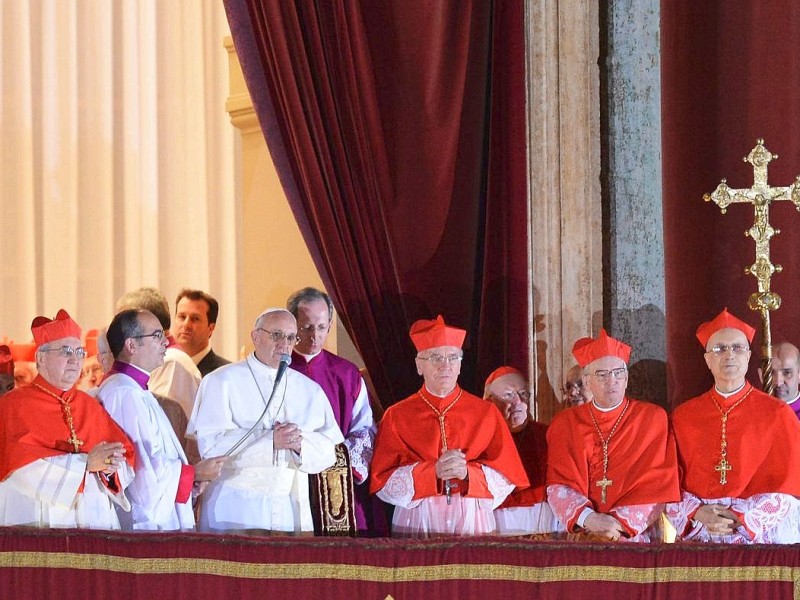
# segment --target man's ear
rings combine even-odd
[[[209,338],[212,335],[216,325],[216,323],[209,323]]]
[[[762,370],[762,369],[760,366],[757,370],[759,378],[759,380],[763,386],[764,380]]]

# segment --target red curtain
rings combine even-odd
[[[387,405],[414,391],[419,384],[407,329],[414,320],[443,314],[448,322],[469,330],[461,384],[478,392],[479,377],[509,357],[522,364],[528,359],[525,347],[526,309],[513,315],[515,323],[504,321],[523,304],[526,271],[524,222],[525,192],[523,80],[522,30],[521,1],[452,0],[295,2],[250,0],[225,0],[236,50],[270,151],[305,240],[342,319],[365,362],[382,403]],[[522,259],[508,257],[509,249],[520,253]],[[494,233],[487,240],[483,232],[488,226]],[[521,141],[506,137],[510,128]],[[505,114],[511,107],[520,114]]]
[[[702,194],[713,191],[723,176],[732,187],[745,188],[752,186],[752,167],[742,161],[759,139],[764,137],[767,148],[781,157],[769,167],[769,183],[774,186],[788,186],[800,172],[800,33],[800,4],[792,0],[728,0],[724,2],[698,2],[694,0],[661,0],[663,189],[665,245],[668,382],[672,407],[710,387],[712,381],[694,333],[700,323],[713,317],[724,307],[757,328],[761,328],[759,315],[747,307],[748,296],[756,290],[756,279],[743,270],[754,262],[754,243],[742,233],[752,225],[754,216],[752,205],[732,205],[724,216],[715,204],[702,202]],[[772,342],[786,340],[800,344],[800,217],[790,202],[773,203],[770,220],[782,232],[772,241],[772,260],[786,269],[772,278],[772,289],[783,297],[783,306],[772,314]],[[760,358],[760,334],[752,345],[751,378]]]

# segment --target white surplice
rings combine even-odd
[[[150,391],[142,389],[135,380],[123,373],[116,373],[104,380],[99,389],[98,398],[111,416],[126,433],[134,445],[136,453],[136,477],[127,490],[132,506],[131,513],[119,513],[120,522],[124,530],[193,530],[195,525],[191,499],[181,503],[175,500],[183,467],[189,463],[166,415],[156,399]]]

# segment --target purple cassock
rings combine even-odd
[[[790,403],[788,403],[788,405],[794,412],[796,416],[800,419],[800,396],[797,397],[799,398],[797,398]]]
[[[310,378],[323,388],[331,404],[335,418],[343,434],[350,455],[355,483],[355,517],[359,536],[368,537],[388,535],[388,527],[382,502],[375,496],[369,495],[368,473],[372,456],[375,425],[368,397],[358,368],[351,362],[325,350],[309,360],[303,355],[293,351],[291,368]]]

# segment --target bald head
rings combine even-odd
[[[771,367],[774,385],[774,395],[785,402],[790,403],[797,399],[800,386],[800,378],[797,373],[800,368],[800,350],[792,344],[787,342],[782,342],[772,347],[772,360]]]

